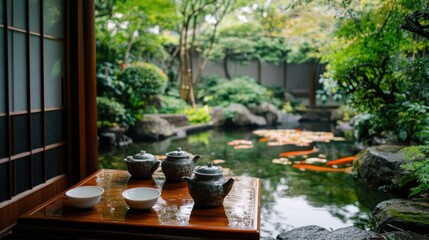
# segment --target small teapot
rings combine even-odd
[[[185,151],[182,151],[180,146],[177,151],[172,151],[165,154],[168,157],[162,161],[161,167],[167,181],[183,181],[182,177],[187,176],[191,176],[196,166],[200,156],[196,155],[191,160],[191,155]]]
[[[127,166],[127,168],[129,172],[133,177],[138,178],[151,178],[153,174],[159,166],[161,162],[161,161],[157,159],[154,155],[147,153],[143,150],[139,153],[138,153],[133,156],[129,156],[126,158],[124,160]]]
[[[194,201],[194,207],[199,208],[211,208],[221,206],[225,197],[227,196],[232,188],[234,182],[234,178],[230,178],[227,182],[223,174],[223,169],[220,167],[213,166],[210,161],[207,166],[200,166],[195,169],[193,178],[187,177],[183,177],[184,180],[188,182],[188,186],[189,192]]]

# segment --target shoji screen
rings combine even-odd
[[[0,203],[65,173],[64,152],[65,148],[64,119],[64,95],[65,63],[64,0],[0,0]]]

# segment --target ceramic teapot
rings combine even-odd
[[[157,159],[154,155],[147,153],[143,150],[139,153],[138,153],[133,156],[129,156],[126,158],[124,160],[127,166],[127,168],[132,177],[139,178],[151,178],[156,169],[158,168],[161,162],[161,161]]]
[[[188,177],[183,177],[184,180],[188,182],[188,186],[189,192],[195,203],[194,208],[209,208],[221,206],[225,197],[227,196],[232,188],[234,182],[234,178],[230,178],[227,182],[223,174],[223,170],[221,167],[213,166],[210,161],[207,166],[201,166],[197,167],[194,171],[194,175],[192,178]]]
[[[167,181],[183,181],[182,177],[187,176],[191,176],[201,156],[195,155],[192,159],[190,154],[183,150],[179,147],[176,151],[172,151],[165,154],[168,157],[162,161],[161,168],[164,174]]]

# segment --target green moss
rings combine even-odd
[[[417,210],[410,212],[412,211],[401,211],[401,209],[388,209],[388,211],[390,215],[407,222],[417,223],[427,225],[429,226],[429,209],[425,211],[423,210]]]

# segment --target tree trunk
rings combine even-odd
[[[231,76],[229,72],[228,65],[228,58],[229,57],[225,56],[224,61],[224,67],[225,75],[227,79],[231,79]]]

